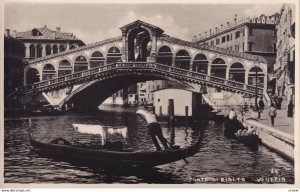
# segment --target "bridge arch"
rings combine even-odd
[[[238,62],[236,62],[232,64],[231,65],[229,69],[229,80],[237,81],[238,82],[245,83],[245,70],[244,65]]]
[[[59,53],[58,52],[58,46],[57,45],[53,45],[52,50],[53,48],[52,52],[53,50],[53,54]]]
[[[157,58],[157,62],[163,64],[171,66],[173,62],[173,55],[172,51],[170,47],[166,45],[161,46],[158,50]]]
[[[87,58],[85,56],[81,55],[79,56],[77,56],[74,62],[74,71],[75,73],[80,71],[87,70],[89,65],[88,62]]]
[[[121,53],[120,49],[116,46],[113,46],[109,48],[107,52],[107,64],[113,63],[121,59],[122,54]]]
[[[220,58],[216,58],[212,61],[211,66],[211,76],[219,77],[222,78],[226,78],[226,72],[227,66],[224,60],[225,59]]]
[[[129,30],[127,34],[127,39],[128,61],[145,61],[148,59],[146,58],[150,56],[151,47],[148,48],[148,45],[151,39],[151,46],[153,37],[150,29],[149,29],[145,26],[138,26],[134,28]]]
[[[253,67],[249,70],[248,77],[248,84],[251,85],[256,85],[256,75],[257,77],[257,83],[258,87],[264,87],[265,75],[261,67],[255,66]]]
[[[69,60],[65,59],[61,61],[60,62],[58,66],[58,77],[64,76],[70,74],[72,74],[73,70],[73,68]]]
[[[35,83],[40,82],[40,75],[38,70],[34,68],[29,68],[26,72],[25,78],[26,84],[31,84]]]
[[[187,50],[182,49],[180,50],[176,53],[175,60],[175,66],[183,69],[189,70],[190,68],[190,62],[191,58],[190,55]]]
[[[51,55],[51,51],[52,53],[51,49],[51,45],[49,44],[47,44],[45,48],[46,55]]]
[[[37,53],[36,57],[38,58],[42,57],[42,52],[43,48],[42,45],[38,44],[36,48],[36,53]]]
[[[99,67],[104,65],[105,59],[103,55],[100,51],[96,51],[94,52],[93,52],[90,58],[90,66],[91,70],[93,68]]]
[[[45,80],[49,80],[55,78],[57,76],[56,73],[55,67],[51,64],[46,64],[43,68],[42,74],[42,78],[43,82]]]
[[[192,67],[193,71],[199,72],[201,73],[208,74],[208,66],[209,62],[205,54],[199,53],[197,53],[194,58],[192,64],[193,66]]]

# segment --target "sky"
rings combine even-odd
[[[255,17],[263,14],[268,15],[272,15],[280,10],[282,4],[188,4],[127,4],[79,3],[43,3],[15,2],[13,3],[6,3],[4,9],[4,28],[21,32],[29,30],[35,27],[39,28],[45,25],[54,31],[57,27],[61,27],[61,32],[70,32],[87,44],[118,36],[122,34],[119,28],[138,19],[157,26],[164,30],[165,34],[185,40],[191,41],[194,35],[202,34],[210,29],[214,29],[222,24],[225,25],[228,21],[232,22],[236,13],[238,18],[251,17]]]

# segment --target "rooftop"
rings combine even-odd
[[[61,33],[60,28],[56,28],[56,30],[55,31],[50,29],[45,25],[44,27],[40,28],[34,28],[31,30],[23,32],[16,32],[16,38],[19,39],[38,40],[65,40],[82,41],[76,37],[73,33],[68,33],[62,32]]]

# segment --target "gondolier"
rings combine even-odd
[[[151,136],[153,142],[157,150],[157,151],[161,151],[161,148],[158,142],[156,136],[160,140],[163,145],[165,150],[169,148],[167,140],[163,135],[162,130],[156,118],[156,117],[153,113],[147,112],[143,110],[139,110],[135,113],[142,115],[145,119],[147,123],[148,129],[148,131]]]

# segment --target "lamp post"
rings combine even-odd
[[[258,113],[258,119],[260,119],[260,111],[257,100],[258,98],[258,72],[260,71],[259,64],[257,63],[255,63],[255,69],[254,67],[255,75],[255,109]]]

